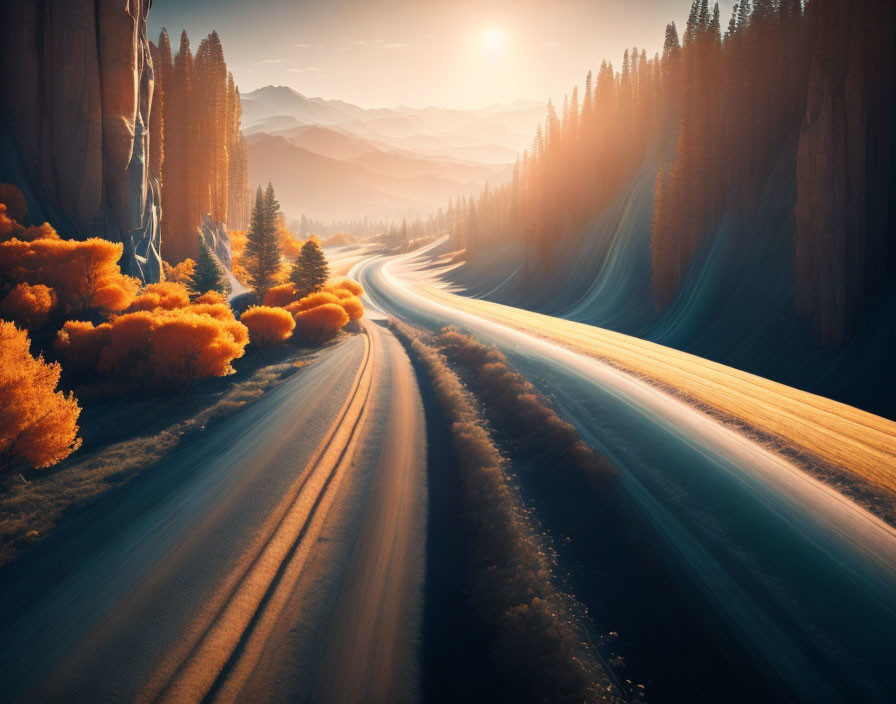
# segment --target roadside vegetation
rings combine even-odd
[[[252,401],[265,389],[306,363],[311,349],[325,344],[364,313],[361,285],[344,278],[329,279],[326,260],[315,238],[296,243],[284,229],[272,188],[259,192],[241,263],[255,287],[248,306],[232,307],[227,299],[228,277],[200,234],[198,258],[165,265],[166,281],[144,284],[120,271],[123,244],[92,237],[84,241],[61,237],[49,224],[26,227],[18,222],[26,213],[20,190],[7,186],[0,188],[0,442],[0,562],[8,560],[17,548],[44,534],[68,507],[98,494],[161,459],[185,434]],[[148,427],[154,427],[157,437],[147,437]],[[289,279],[304,282],[299,289]],[[116,408],[114,419],[105,413]]]
[[[581,616],[583,608],[557,585],[552,555],[538,535],[510,474],[508,462],[497,446],[491,427],[477,398],[473,396],[440,350],[424,342],[414,330],[394,320],[390,325],[426,373],[430,385],[450,429],[453,450],[461,477],[465,550],[469,555],[469,573],[466,579],[467,602],[479,625],[477,635],[487,641],[495,672],[495,696],[504,701],[613,702],[625,699],[608,668],[602,663],[583,626]],[[472,346],[463,345],[467,353],[476,353]]]

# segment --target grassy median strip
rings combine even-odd
[[[572,598],[557,588],[552,579],[552,560],[527,518],[524,507],[508,476],[506,461],[493,440],[488,425],[475,400],[440,352],[421,341],[412,329],[394,320],[391,326],[427,374],[435,396],[450,426],[454,454],[462,477],[463,520],[472,554],[469,599],[491,645],[490,651],[500,676],[502,699],[509,701],[623,701],[623,694],[613,682],[612,673],[604,667],[575,615],[582,612]]]

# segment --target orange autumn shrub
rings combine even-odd
[[[24,229],[8,212],[6,204],[0,203],[0,242],[8,240],[22,232]]]
[[[323,289],[327,291],[333,290],[342,289],[349,291],[354,296],[359,297],[364,294],[363,288],[358,282],[346,277],[341,277],[328,280]]]
[[[13,321],[22,327],[31,330],[41,327],[47,320],[57,303],[56,295],[52,288],[40,284],[32,285],[21,283],[13,288],[0,305],[0,312],[4,318]]]
[[[235,319],[231,307],[225,303],[194,303],[188,308],[191,312],[202,315],[206,315],[214,319],[222,321],[231,321]]]
[[[10,219],[20,222],[24,217],[27,211],[27,204],[23,193],[19,187],[9,183],[0,183],[0,205],[4,206],[5,211]]]
[[[364,306],[360,299],[354,296],[348,296],[350,297],[340,298],[339,304],[345,311],[351,320],[359,320],[363,317],[364,311]]]
[[[293,303],[286,306],[286,309],[295,315],[296,313],[326,304],[339,304],[340,299],[332,293],[320,291],[312,293]]]
[[[184,309],[157,314],[154,328],[152,332],[150,361],[151,377],[165,383],[180,387],[202,378],[223,376],[233,373],[232,361],[244,354],[244,349],[249,339],[245,326],[235,320],[223,321]]]
[[[245,249],[247,241],[247,232],[244,230],[240,231],[232,230],[229,233],[231,244],[231,270],[236,279],[241,283],[245,285],[249,284],[250,277],[245,266]]]
[[[163,266],[164,280],[168,282],[178,283],[187,286],[191,283],[195,268],[195,260],[187,258],[175,266],[171,266],[168,262],[163,261]]]
[[[264,295],[263,305],[270,307],[279,307],[283,308],[299,299],[292,283],[285,283],[273,287]]]
[[[270,347],[283,342],[291,336],[296,324],[292,315],[282,308],[266,306],[253,306],[246,310],[239,320],[248,328],[251,343],[261,348]]]
[[[324,303],[324,304],[294,313],[296,325],[296,333],[310,342],[319,344],[331,338],[343,327],[349,322],[349,317],[343,308],[335,303]]]
[[[144,287],[129,308],[129,311],[149,311],[159,308],[168,310],[185,307],[190,304],[189,292],[185,286],[179,283],[171,282],[160,282],[162,283],[149,284]]]
[[[186,307],[172,310],[139,311],[119,316],[110,322],[109,341],[100,354],[97,367],[100,372],[124,379],[136,380],[151,384],[161,383],[172,386],[183,386],[198,379],[232,374],[231,362],[242,355],[249,339],[247,329],[231,316],[224,321]]]
[[[17,222],[7,211],[7,206],[0,202],[0,242],[7,241],[14,238],[25,242],[29,242],[40,239],[60,239],[54,228],[47,223],[37,226],[24,227]]]
[[[204,304],[227,305],[227,300],[225,296],[217,291],[210,290],[195,298],[192,304]]]
[[[91,311],[114,312],[126,309],[135,297],[139,284],[136,279],[122,274],[117,263],[123,252],[123,244],[96,238],[80,241],[46,238],[29,242],[14,239],[0,243],[0,274],[15,283],[43,284],[54,289],[60,302],[72,313],[79,314]]]
[[[60,359],[65,365],[66,370],[81,373],[93,372],[97,369],[101,352],[109,343],[111,335],[111,326],[108,322],[95,327],[91,322],[81,321],[67,321],[59,331],[53,345],[54,350]]]
[[[236,320],[227,304],[201,304],[168,310],[159,307],[152,311],[135,311],[118,316],[109,322],[95,327],[90,322],[68,321],[58,333],[53,347],[64,362],[80,372],[96,371],[109,376],[150,385],[183,386],[202,378],[227,375],[232,372],[231,362],[242,355],[249,340],[248,328]]]
[[[34,357],[30,354],[30,343],[27,333],[10,322],[0,321],[0,437],[0,470],[7,470],[22,461],[35,468],[48,467],[66,458],[80,446],[77,423],[81,410],[75,397],[56,390],[61,372],[59,363],[45,363],[42,356]]]

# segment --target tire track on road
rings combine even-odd
[[[183,647],[178,656],[171,658],[160,667],[141,697],[141,701],[202,701],[220,685],[224,676],[235,668],[257,625],[264,622],[263,613],[285,577],[291,578],[289,565],[300,565],[316,540],[339,483],[352,459],[367,409],[373,374],[373,348],[368,330],[364,328],[365,353],[349,396],[328,433],[281,503],[261,530],[252,548],[246,553],[234,577],[211,602],[213,606],[198,618],[185,656]]]

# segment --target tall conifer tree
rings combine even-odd
[[[315,239],[309,239],[303,246],[293,265],[290,278],[300,298],[321,289],[329,277],[329,268],[325,255]]]
[[[260,302],[268,290],[276,284],[276,276],[279,270],[281,257],[280,248],[276,235],[276,218],[279,211],[279,205],[274,196],[273,186],[269,183],[264,195],[259,185],[256,194],[256,199],[247,236],[247,242],[245,251],[247,258],[247,269],[250,279],[250,283]]]

